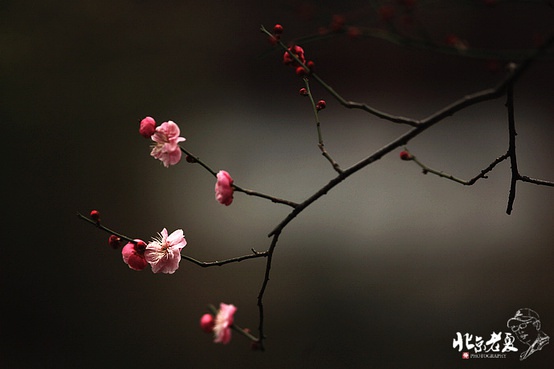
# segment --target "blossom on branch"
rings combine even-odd
[[[217,173],[217,181],[215,187],[215,197],[218,202],[222,204],[227,206],[231,204],[233,200],[233,194],[234,190],[232,186],[233,184],[233,180],[227,171],[222,170]]]
[[[214,335],[214,343],[221,343],[226,344],[230,342],[231,338],[231,327],[234,321],[234,315],[237,309],[234,305],[230,304],[220,303],[220,307],[218,312],[215,318],[215,324],[213,329]]]
[[[122,250],[122,254],[123,260],[131,269],[138,271],[143,270],[147,266],[147,262],[144,255],[146,247],[145,242],[137,238],[134,243],[130,242],[125,245]]]
[[[173,274],[179,267],[179,263],[181,259],[181,249],[186,246],[187,242],[181,229],[176,230],[170,236],[166,228],[164,228],[159,235],[159,237],[152,240],[146,247],[144,255],[147,262],[151,265],[153,273],[160,273]]]
[[[185,141],[185,137],[180,137],[180,130],[177,124],[172,121],[168,121],[163,123],[155,129],[155,131],[151,138],[155,143],[152,148],[151,155],[155,158],[161,160],[165,167],[176,164],[180,161],[182,154],[179,146],[179,142]]]

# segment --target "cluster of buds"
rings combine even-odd
[[[313,69],[315,65],[312,60],[306,61],[305,54],[303,48],[297,45],[293,45],[284,53],[283,58],[283,63],[290,66],[295,68],[296,74],[300,76],[304,76],[310,73]]]

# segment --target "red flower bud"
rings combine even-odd
[[[130,242],[125,245],[122,249],[122,253],[123,261],[132,269],[138,271],[143,270],[148,264],[144,256],[144,250],[146,248],[146,244],[141,240],[135,240],[135,242]],[[144,249],[141,248],[144,244]],[[142,249],[143,252],[138,251]]]
[[[189,163],[196,163],[197,161],[195,157],[194,159],[194,157],[190,155],[186,155],[185,158],[185,160]]]
[[[147,138],[151,138],[151,137],[155,132],[156,128],[156,124],[155,120],[151,117],[148,116],[143,119],[140,123],[139,132],[143,137]]]
[[[414,157],[407,151],[405,150],[401,152],[400,155],[401,160],[410,161],[408,160],[413,160]]]
[[[108,244],[114,249],[115,249],[119,248],[121,244],[121,238],[115,235],[110,235],[108,240]]]
[[[395,15],[395,10],[393,6],[387,5],[383,5],[378,10],[380,18],[385,21],[388,22],[392,21]]]
[[[210,314],[205,314],[201,317],[200,322],[200,326],[202,330],[206,333],[211,333],[213,330],[215,324],[214,317]]]
[[[303,96],[308,96],[308,92],[306,88],[302,88],[299,90],[299,94]]]
[[[305,67],[300,66],[296,68],[296,74],[299,76],[303,76],[307,74],[308,72],[303,68]]]
[[[325,100],[319,100],[316,105],[316,109],[319,111],[326,108],[326,104]]]
[[[277,35],[279,35],[283,33],[283,26],[279,24],[275,24],[274,28],[273,29],[273,33]]]
[[[90,218],[95,221],[98,222],[100,221],[100,215],[99,211],[95,210],[92,210],[90,213]]]
[[[330,27],[333,32],[338,32],[342,30],[345,24],[345,22],[346,20],[344,16],[336,14],[337,15],[333,15],[331,22]]]
[[[139,254],[144,254],[146,247],[147,246],[145,242],[141,240],[136,240],[136,242],[134,245],[134,250]]]

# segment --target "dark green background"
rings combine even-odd
[[[545,333],[554,335],[553,262],[553,189],[520,183],[512,216],[505,215],[510,176],[508,163],[501,164],[488,178],[469,188],[420,172],[414,164],[400,161],[395,152],[352,177],[309,208],[285,229],[275,254],[271,280],[265,297],[267,352],[251,352],[247,341],[236,335],[228,346],[215,345],[197,326],[207,304],[234,303],[238,325],[257,328],[256,298],[265,268],[261,259],[206,270],[184,261],[173,276],[131,271],[106,244],[107,236],[74,215],[100,209],[104,224],[132,237],[148,240],[163,228],[183,228],[189,243],[183,252],[201,260],[218,260],[268,248],[267,234],[288,214],[288,208],[237,193],[233,205],[224,208],[213,199],[214,178],[197,166],[182,163],[167,170],[149,155],[149,143],[138,135],[138,122],[146,115],[179,123],[186,147],[216,169],[227,169],[240,186],[301,202],[335,175],[319,152],[313,117],[308,101],[296,93],[303,83],[280,62],[281,52],[267,53],[269,46],[258,26],[285,25],[284,40],[307,35],[329,24],[332,14],[341,13],[354,24],[381,25],[368,1],[198,1],[0,1],[0,120],[4,129],[1,294],[0,337],[0,368],[19,369],[52,368],[491,368],[548,367],[554,357],[552,343],[521,364],[514,355],[504,360],[463,360],[451,343],[457,331],[486,336],[501,329],[518,308],[531,307],[541,314]],[[318,74],[346,97],[397,114],[421,119],[464,95],[493,86],[503,75],[489,72],[483,60],[399,47],[381,40],[337,37],[304,45],[308,57],[316,62]],[[451,32],[467,39],[472,48],[530,48],[535,37],[554,32],[554,10],[545,2],[503,2],[492,8],[476,2],[422,2],[415,15],[439,43]],[[508,149],[504,97],[458,113],[414,140],[408,147],[426,164],[469,179]],[[553,61],[538,61],[515,87],[519,162],[522,174],[553,180]],[[358,161],[409,129],[342,107],[314,83],[314,95],[329,102],[321,117],[326,147],[344,167]]]

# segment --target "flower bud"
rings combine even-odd
[[[273,29],[273,33],[277,35],[279,35],[283,33],[283,26],[279,24],[275,24],[274,28]]]
[[[305,67],[300,66],[296,68],[296,74],[299,76],[303,76],[307,74],[307,71],[303,68]]]
[[[319,100],[316,105],[316,109],[319,111],[326,108],[326,104],[325,100]]]
[[[413,160],[414,157],[406,150],[405,150],[401,152],[400,155],[401,160],[410,161],[408,160]]]
[[[90,218],[95,221],[98,222],[100,221],[100,215],[99,211],[95,210],[92,210],[90,213]]]
[[[140,254],[144,254],[145,251],[147,246],[145,242],[141,240],[134,240],[137,242],[134,244],[134,248],[136,252]]]
[[[197,163],[197,162],[196,158],[190,155],[186,155],[185,158],[186,162],[191,163]]]
[[[213,315],[209,314],[205,314],[201,317],[200,322],[200,326],[202,330],[206,333],[211,333],[213,330],[215,323]]]
[[[120,247],[121,243],[121,238],[115,235],[110,235],[108,240],[108,244],[114,249],[116,249]]]
[[[156,124],[155,120],[151,117],[148,116],[143,119],[140,123],[139,133],[144,137],[147,138],[151,138],[151,136],[155,133],[156,129]]]
[[[303,96],[308,96],[308,92],[306,88],[302,88],[299,90],[299,94]]]
[[[146,244],[141,240],[135,240],[136,243],[130,242],[125,245],[122,250],[122,254],[123,260],[131,269],[138,271],[143,270],[148,264],[144,256],[144,251],[143,249],[142,253],[138,251],[137,246],[140,245],[144,245],[145,250]]]

